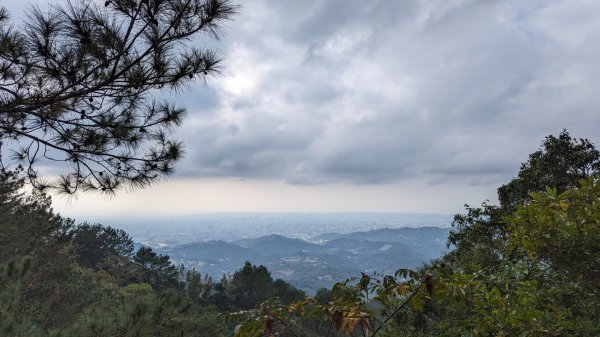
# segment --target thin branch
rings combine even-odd
[[[425,284],[422,281],[419,285],[411,295],[397,308],[388,316],[374,332],[370,337],[374,337],[387,322],[392,318],[402,309],[403,309],[418,292],[422,287]]]
[[[332,332],[333,319],[334,318],[332,318],[327,331],[326,337],[329,337],[331,330]]]

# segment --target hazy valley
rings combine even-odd
[[[281,278],[310,293],[322,287],[330,287],[336,282],[365,273],[392,273],[402,267],[413,268],[440,256],[447,250],[446,243],[451,217],[447,215],[429,214],[379,213],[233,213],[229,214],[213,214],[175,218],[147,219],[129,223],[126,219],[112,220],[114,227],[119,223],[140,244],[152,247],[158,252],[169,255],[175,264],[183,264],[189,269],[194,268],[204,275],[208,274],[217,280],[224,274],[229,274],[240,268],[246,261],[267,266],[274,278]]]
[[[219,278],[222,274],[231,273],[240,268],[246,261],[267,266],[274,278],[282,278],[297,287],[312,293],[322,287],[330,287],[336,282],[365,273],[392,273],[401,267],[414,268],[441,255],[446,249],[446,240],[449,228],[429,227],[415,228],[381,229],[343,234],[331,233],[313,237],[309,240],[290,238],[276,234],[249,239],[243,239],[230,242],[218,240],[190,243],[157,249],[161,253],[168,254],[176,264],[182,263],[188,268],[194,268],[204,274]]]

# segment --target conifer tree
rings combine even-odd
[[[161,98],[195,80],[203,81],[219,72],[221,60],[216,50],[198,47],[200,37],[219,38],[222,23],[233,15],[236,7],[228,0],[94,0],[68,1],[60,5],[52,5],[46,12],[37,7],[30,10],[23,26],[11,26],[6,8],[0,8],[0,154],[0,167],[11,170],[17,164],[34,187],[41,189],[51,187],[69,195],[79,191],[99,191],[110,193],[122,186],[142,187],[171,172],[182,154],[182,143],[171,136],[172,127],[181,125],[186,109]],[[63,170],[58,181],[45,181],[40,177],[39,166],[57,162]]]

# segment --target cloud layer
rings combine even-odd
[[[359,1],[355,0],[254,0],[241,2],[240,13],[230,24],[220,46],[226,58],[225,74],[204,87],[196,87],[176,99],[188,108],[190,115],[178,135],[187,143],[187,158],[180,164],[178,176],[189,178],[223,178],[276,180],[299,185],[340,184],[385,184],[417,179],[433,184],[498,185],[513,176],[528,154],[536,150],[544,136],[557,133],[566,127],[575,137],[587,137],[598,144],[600,65],[600,2],[589,0],[562,1],[456,0]],[[21,9],[17,4],[7,4],[14,9]]]
[[[191,116],[180,135],[187,140],[188,157],[179,171],[185,176],[281,179],[294,184],[348,183],[355,184],[386,183],[423,176],[432,184],[461,181],[467,184],[496,184],[511,178],[529,153],[536,150],[544,136],[557,133],[566,127],[575,136],[598,140],[600,69],[600,3],[593,1],[451,1],[255,0],[243,4],[225,39],[226,75],[209,85],[208,94],[185,96],[184,103],[191,107]]]

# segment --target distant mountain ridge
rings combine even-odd
[[[253,250],[262,255],[270,255],[274,254],[278,255],[306,251],[319,251],[320,245],[312,243],[308,241],[296,238],[289,238],[282,235],[273,234],[271,235],[248,239],[244,239],[233,241],[236,244]]]
[[[308,240],[313,237],[327,233],[348,233],[387,228],[398,228],[432,226],[441,227],[448,226],[452,220],[451,214],[397,213],[215,213],[185,216],[177,216],[161,218],[145,218],[141,217],[129,218],[97,219],[98,222],[125,230],[137,241],[145,245],[156,247],[173,246],[186,243],[201,241],[217,240],[232,241],[276,234],[291,238],[300,238]]]
[[[334,283],[358,275],[362,272],[392,273],[402,267],[414,268],[439,256],[446,250],[446,242],[450,228],[445,228],[429,226],[417,228],[386,228],[348,233],[328,233],[317,235],[306,240],[274,234],[248,239],[241,239],[229,242],[218,240],[189,243],[167,247],[157,248],[161,253],[168,254],[176,264],[182,263],[189,268],[195,268],[203,274],[209,274],[216,278],[239,269],[245,261],[266,265],[274,277],[283,279],[311,293],[322,287],[330,287]]]

